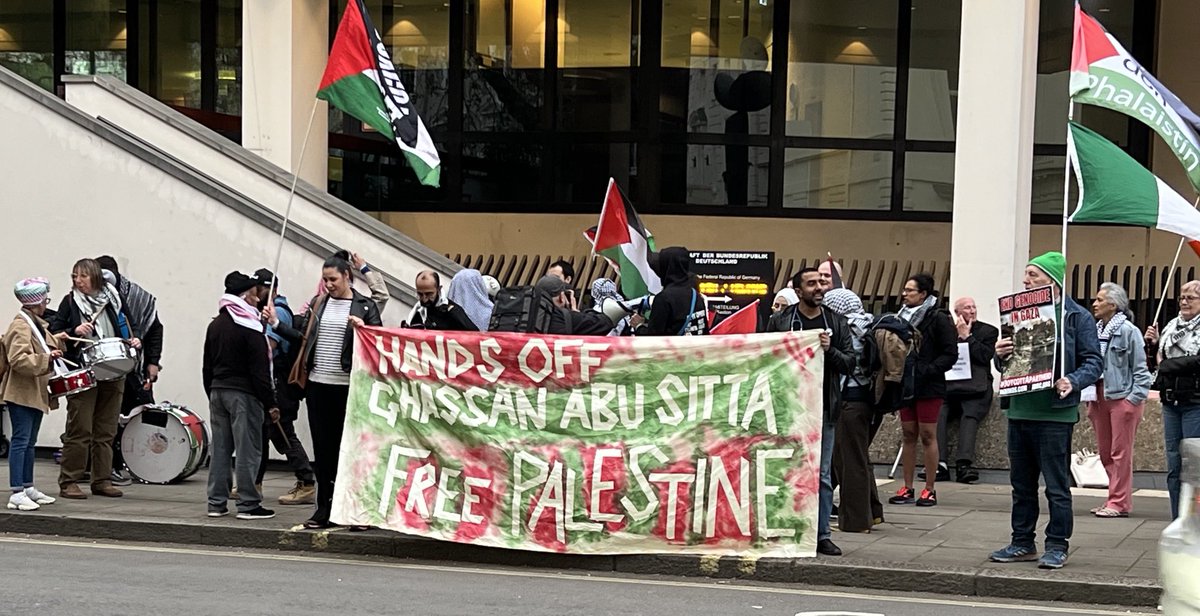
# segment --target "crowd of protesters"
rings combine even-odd
[[[840,267],[831,260],[799,272],[776,294],[759,332],[815,331],[825,358],[817,552],[833,557],[842,553],[832,539],[833,518],[843,532],[868,533],[885,519],[868,450],[887,413],[898,413],[902,434],[903,485],[888,500],[893,505],[937,506],[937,482],[978,482],[975,454],[976,433],[994,403],[993,369],[1001,369],[1013,353],[1013,340],[979,319],[974,298],[960,297],[947,304],[927,274],[915,274],[904,281],[897,313],[869,315],[860,297],[842,283]],[[261,505],[267,443],[284,453],[298,481],[279,503],[316,505],[305,528],[328,528],[349,385],[353,329],[379,324],[388,293],[382,278],[356,254],[338,252],[324,262],[318,294],[294,313],[269,270],[230,273],[205,342],[203,380],[210,404],[213,450],[207,488],[208,516],[225,516],[233,499],[240,519],[265,519],[275,514]],[[1042,568],[1057,569],[1066,563],[1073,523],[1069,467],[1072,437],[1081,401],[1096,432],[1099,455],[1109,479],[1109,498],[1091,513],[1100,518],[1128,517],[1132,507],[1133,441],[1150,389],[1162,392],[1171,512],[1179,511],[1180,441],[1200,434],[1200,281],[1184,284],[1179,315],[1160,332],[1153,326],[1143,335],[1131,322],[1127,292],[1113,282],[1100,286],[1090,313],[1062,293],[1066,262],[1053,251],[1032,259],[1023,274],[1026,289],[1052,286],[1065,350],[1056,360],[1054,388],[1004,398],[1012,500],[1012,540],[989,556],[995,562],[1036,560]],[[118,412],[152,399],[163,335],[151,295],[116,273],[116,262],[83,259],[72,270],[74,287],[57,312],[49,310],[49,283],[40,277],[20,281],[13,290],[22,307],[5,334],[0,394],[12,418],[9,509],[31,510],[56,501],[33,486],[32,459],[41,417],[59,402],[48,395],[46,382],[56,361],[77,352],[72,341],[116,335],[145,350],[143,363],[128,381],[114,381],[87,397],[71,398],[60,480],[60,497],[87,498],[75,484],[89,476],[93,495],[119,497],[120,462],[113,469],[112,444]],[[686,248],[672,247],[655,254],[650,264],[663,286],[654,297],[624,298],[613,280],[599,277],[578,294],[575,268],[567,261],[554,262],[533,286],[504,289],[496,279],[469,268],[459,271],[445,287],[438,273],[424,270],[413,280],[418,301],[400,327],[455,331],[499,331],[600,336],[709,334],[710,315]],[[306,400],[314,454],[312,462],[293,429],[301,400]],[[1049,512],[1042,555],[1035,546],[1039,483],[1045,483]],[[969,377],[946,378],[964,352],[970,366]],[[948,434],[957,422],[957,450],[951,452]],[[1153,384],[1147,362],[1158,364],[1158,380]],[[354,287],[355,278],[365,281],[370,297]],[[917,448],[923,451],[923,471],[917,473]],[[840,486],[840,502],[834,506],[834,486]]]

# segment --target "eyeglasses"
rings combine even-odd
[[[902,294],[912,294],[919,293],[919,289],[911,288],[906,288],[902,289]]]
[[[1192,295],[1182,295],[1177,298],[1181,301],[1195,301],[1200,300],[1200,296]]]

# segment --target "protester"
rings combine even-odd
[[[443,292],[439,274],[430,270],[424,270],[417,275],[415,283],[418,299],[403,327],[450,331],[480,331],[480,329],[463,308],[450,300]]]
[[[219,313],[208,326],[205,340],[202,372],[203,384],[209,402],[213,449],[207,485],[207,515],[214,518],[228,515],[227,503],[232,485],[231,469],[236,454],[235,471],[238,479],[237,518],[245,520],[274,518],[274,511],[261,507],[262,495],[255,483],[256,474],[263,454],[262,433],[265,412],[276,418],[279,411],[276,405],[270,353],[260,312],[256,307],[259,302],[259,280],[235,270],[225,277],[224,292],[219,301]]]
[[[269,459],[267,446],[273,445],[278,452],[284,455],[296,479],[294,486],[286,493],[277,498],[280,505],[315,505],[315,476],[307,453],[295,430],[303,390],[287,382],[289,370],[295,359],[294,351],[298,346],[284,339],[274,328],[268,325],[267,334],[272,360],[272,375],[279,412],[277,417],[266,416],[263,429],[262,449],[263,453],[256,477],[256,484],[260,492]],[[273,272],[263,267],[254,273],[259,282],[260,303],[268,324],[276,320],[290,327],[294,322],[294,317],[286,298],[278,293],[279,284]]]
[[[1006,398],[1008,422],[1007,441],[1013,499],[1011,518],[1013,539],[1010,544],[989,554],[992,561],[1005,563],[1038,560],[1040,569],[1060,569],[1066,564],[1073,523],[1069,470],[1073,429],[1077,422],[1081,390],[1092,385],[1101,377],[1104,363],[1093,317],[1062,292],[1067,263],[1060,252],[1048,252],[1031,260],[1024,273],[1024,289],[1052,286],[1058,321],[1058,336],[1065,347],[1055,354],[1055,387]],[[1039,560],[1035,542],[1039,508],[1038,502],[1039,474],[1044,481],[1049,510],[1049,522],[1046,527],[1045,551]],[[1014,352],[1013,338],[1001,338],[996,345],[997,361],[1002,366]]]
[[[846,319],[823,305],[825,293],[818,269],[806,267],[793,277],[793,287],[798,290],[800,302],[772,316],[767,325],[767,332],[810,330],[819,331],[820,344],[824,352],[823,402],[817,551],[823,555],[836,556],[841,555],[841,549],[832,541],[831,518],[833,503],[833,492],[831,475],[836,425],[842,400],[841,385],[843,378],[852,374],[856,363],[850,327]]]
[[[6,509],[24,511],[38,510],[40,506],[54,503],[56,499],[41,492],[34,485],[35,448],[42,419],[53,408],[58,408],[58,400],[50,398],[48,386],[55,362],[63,356],[60,347],[65,335],[51,335],[47,324],[42,318],[48,301],[49,283],[45,278],[27,278],[15,284],[14,293],[22,308],[10,324],[3,338],[4,357],[7,367],[0,391],[0,396],[9,411],[13,432],[9,455],[9,480],[12,493]]]
[[[548,334],[567,335],[586,335],[603,336],[608,334],[615,328],[616,321],[628,314],[614,302],[608,302],[608,312],[588,311],[577,311],[572,309],[567,283],[557,276],[545,275],[536,283],[535,289],[549,297],[555,308],[550,314],[550,322]]]
[[[326,260],[323,267],[324,293],[310,301],[312,307],[303,317],[297,316],[294,328],[285,327],[275,320],[270,324],[285,338],[293,342],[300,341],[301,347],[288,382],[305,388],[310,429],[312,433],[317,484],[316,508],[311,518],[304,522],[305,528],[318,529],[334,526],[330,520],[333,492],[349,389],[354,329],[364,325],[381,326],[380,312],[375,302],[353,289],[348,254],[341,251]],[[424,299],[437,298],[431,291]]]
[[[793,287],[788,287],[778,292],[772,304],[772,314],[776,314],[790,306],[794,305],[800,301]]]
[[[547,269],[545,273],[547,275],[558,277],[568,285],[568,297],[570,301],[570,310],[579,310],[578,300],[574,292],[575,269],[571,263],[561,259],[551,264]]]
[[[605,278],[597,278],[591,286],[591,295],[593,303],[592,311],[603,312],[605,299],[623,303],[625,299],[619,292],[616,285],[612,280]],[[616,323],[616,326],[606,335],[611,336],[621,336],[632,335],[636,329],[644,323],[644,319],[639,313],[621,317]]]
[[[832,289],[824,295],[823,304],[835,313],[845,318],[849,324],[854,361],[853,369],[846,377],[842,390],[842,406],[836,421],[832,469],[840,484],[840,503],[838,509],[839,530],[846,532],[869,533],[874,525],[883,522],[883,508],[879,498],[869,451],[871,421],[876,414],[872,404],[871,379],[863,362],[864,338],[871,333],[873,318],[866,313],[859,297],[848,289]]]
[[[922,507],[936,506],[938,502],[935,488],[937,472],[927,474],[924,487],[918,497],[913,487],[916,463],[916,449],[919,436],[924,453],[925,469],[936,469],[939,461],[937,434],[940,412],[946,393],[945,372],[953,367],[957,360],[957,336],[954,324],[946,312],[938,308],[939,298],[930,275],[922,273],[909,277],[903,288],[903,306],[898,315],[920,334],[919,342],[916,346],[914,398],[908,406],[900,409],[900,418],[903,435],[902,461],[904,485],[888,501],[892,504],[915,504]]]
[[[650,265],[662,282],[662,291],[656,295],[646,325],[638,330],[638,335],[675,336],[708,334],[708,322],[705,298],[697,289],[696,279],[691,271],[692,261],[689,250],[682,247],[669,247],[658,253]]]
[[[958,423],[957,451],[955,457],[955,480],[960,483],[972,483],[979,480],[979,472],[974,468],[976,439],[979,427],[989,412],[994,396],[991,367],[999,332],[996,327],[979,321],[975,300],[969,297],[962,297],[955,301],[955,325],[958,343],[968,345],[971,377],[964,380],[947,381],[945,398],[939,416],[937,432],[937,442],[940,461],[936,481],[948,481],[950,453],[947,424],[957,419]]]
[[[477,330],[482,332],[487,331],[491,314],[494,306],[485,282],[479,271],[474,269],[461,269],[451,280],[447,294],[448,303],[453,306],[459,306],[466,314]]]
[[[1169,322],[1160,336],[1155,326],[1149,327],[1145,337],[1151,344],[1158,345],[1158,379],[1153,387],[1161,393],[1167,470],[1167,484],[1170,501],[1172,519],[1177,518],[1180,510],[1181,470],[1182,463],[1180,445],[1183,439],[1200,438],[1200,317],[1200,281],[1192,280],[1183,285],[1180,291],[1178,316]]]
[[[1097,437],[1099,455],[1109,479],[1107,500],[1104,505],[1091,511],[1096,517],[1105,518],[1127,517],[1132,509],[1132,494],[1134,437],[1143,415],[1144,406],[1152,379],[1148,369],[1142,334],[1132,322],[1127,292],[1121,286],[1111,282],[1101,284],[1092,305],[1092,311],[1097,321],[1097,331],[1101,353],[1104,357],[1103,377],[1084,396],[1092,399],[1087,404],[1089,418]]]
[[[120,411],[121,415],[128,415],[132,409],[142,405],[154,403],[153,387],[161,370],[161,360],[163,349],[163,327],[156,309],[156,298],[136,283],[121,275],[117,262],[112,256],[104,255],[95,259],[103,270],[112,274],[113,280],[109,281],[117,290],[129,316],[129,325],[132,335],[142,340],[143,345],[138,367],[127,375]],[[124,460],[121,449],[121,443],[114,439],[112,482],[118,486],[129,485],[133,481],[124,474]]]
[[[90,457],[92,494],[107,497],[121,497],[124,493],[112,485],[113,455],[112,443],[116,433],[126,381],[122,379],[98,382],[97,387],[71,396],[68,400],[68,412],[59,477],[60,496],[70,499],[87,499],[76,483],[82,480]],[[125,338],[133,348],[141,349],[141,339],[130,334],[128,314],[116,287],[104,281],[102,269],[94,259],[81,259],[72,268],[73,291],[62,299],[57,315],[48,323],[53,333],[68,332],[72,338],[94,340],[110,338]],[[77,364],[82,363],[81,352],[86,345],[72,341],[64,352],[69,360]]]
[[[836,287],[844,287],[842,272],[843,272],[842,266],[839,262],[828,259],[820,262],[817,268],[821,278],[821,283],[825,292]]]
[[[494,300],[497,295],[502,288],[499,282],[495,277],[489,275],[485,275],[482,277],[490,299]]]

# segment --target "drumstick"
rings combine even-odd
[[[69,336],[66,337],[67,340],[82,343],[88,343],[90,344],[96,342],[93,340],[80,338]]]
[[[82,367],[78,364],[64,357],[59,357],[58,360],[60,360],[65,363],[76,368]]]

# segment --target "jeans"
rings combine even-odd
[[[33,485],[33,477],[35,454],[35,448],[38,433],[44,414],[39,410],[8,402],[7,407],[9,411],[13,433],[10,446],[9,461],[10,486],[14,492]]]
[[[1044,479],[1050,519],[1046,529],[1045,546],[1047,550],[1054,548],[1068,550],[1073,527],[1072,499],[1070,489],[1069,462],[1074,424],[1062,422],[1018,420],[1008,421],[1008,451],[1010,462],[1010,479],[1012,490],[1012,505],[1011,520],[1013,545],[1034,548],[1039,511],[1038,497],[1039,475]]]
[[[1167,480],[1172,520],[1178,516],[1181,482],[1181,461],[1180,444],[1182,439],[1193,438],[1200,438],[1200,403],[1194,402],[1189,404],[1175,404],[1163,403],[1162,407],[1167,465]]]
[[[307,386],[307,408],[310,428],[313,442],[314,468],[317,483],[316,508],[311,520],[321,523],[329,523],[331,514],[334,486],[340,454],[340,449],[349,391],[349,386],[324,384],[310,380]]]
[[[836,423],[824,423],[822,429],[819,495],[818,541],[832,538],[831,524],[831,519],[833,503],[833,490],[831,478],[831,473]]]
[[[236,452],[236,471],[238,490],[237,508],[239,512],[252,511],[260,506],[262,498],[255,483],[256,476],[262,453],[262,430],[264,413],[263,404],[250,393],[229,389],[212,389],[210,396],[210,425],[212,432],[212,454],[207,486],[208,511],[226,511],[232,484],[233,459]]]

